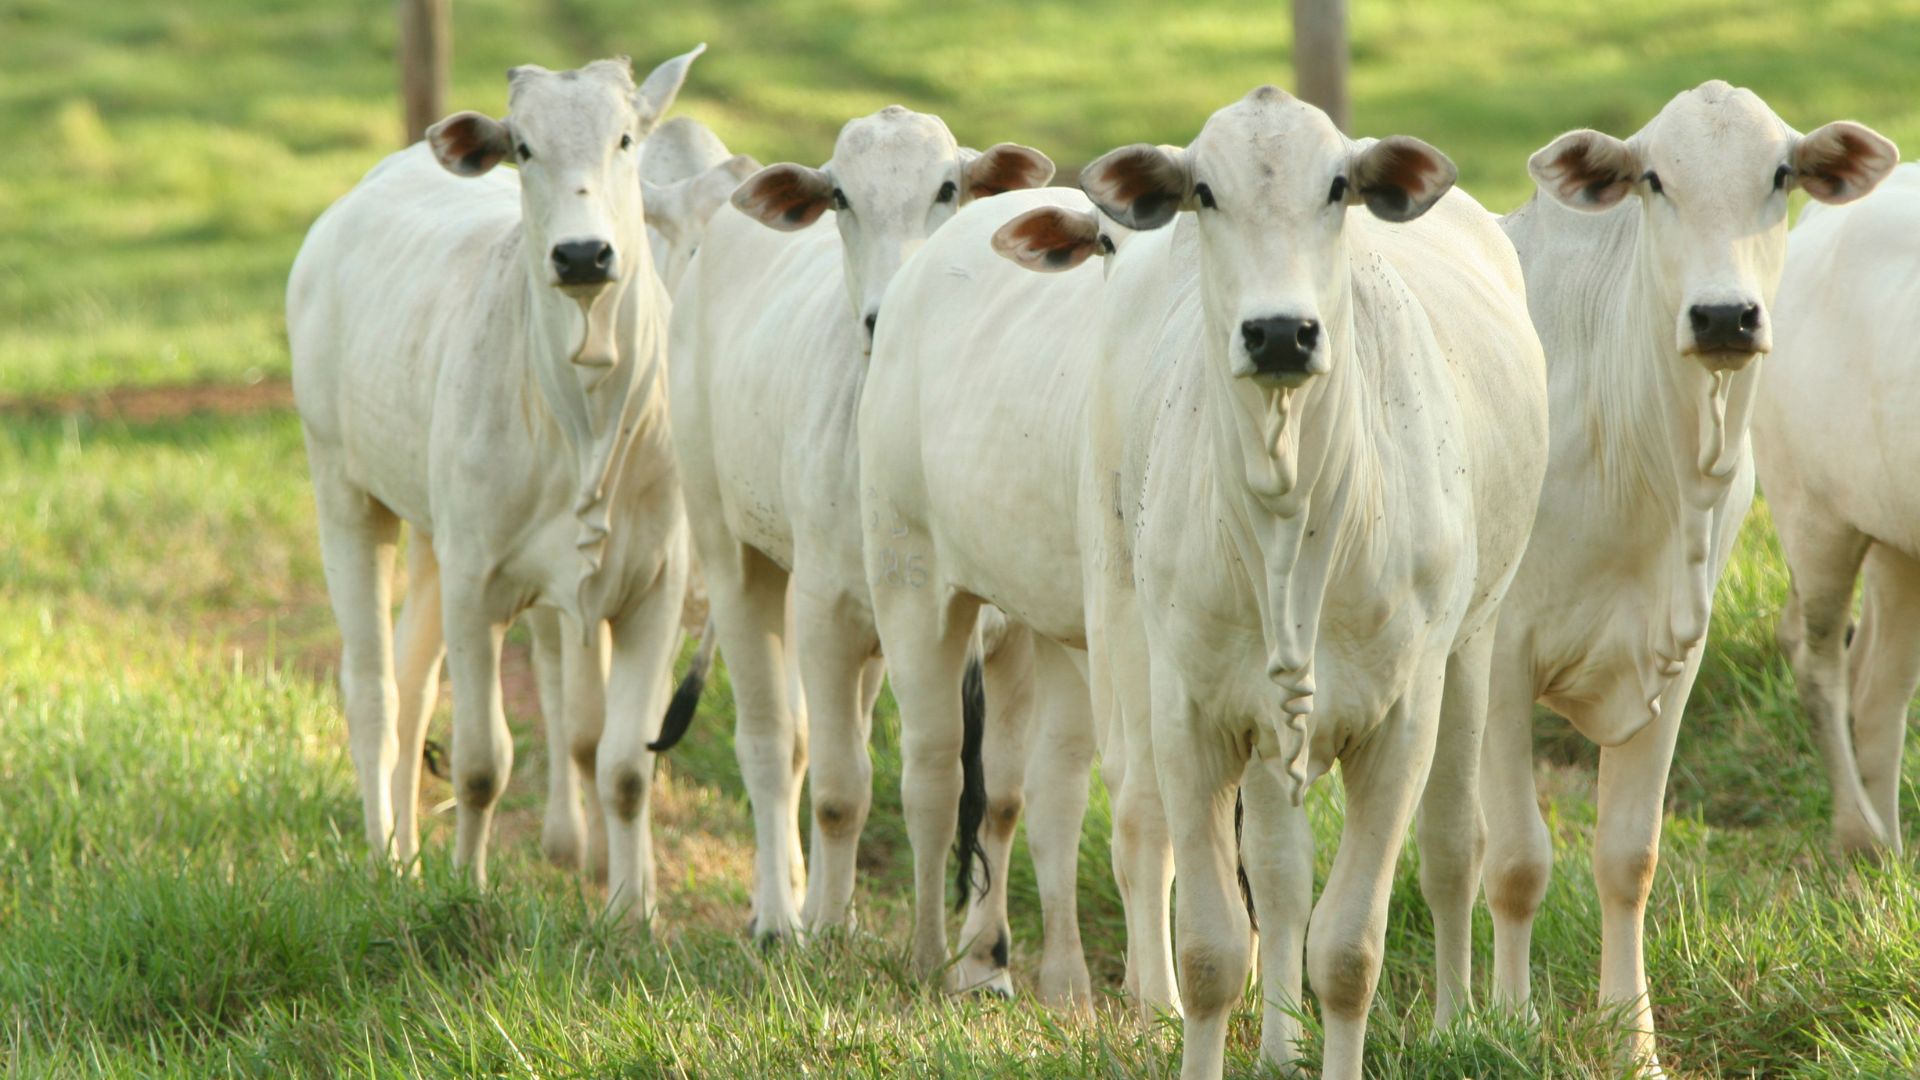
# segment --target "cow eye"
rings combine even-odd
[[[1647,185],[1650,191],[1655,195],[1663,194],[1663,186],[1656,172],[1649,170],[1643,175],[1642,179]]]
[[[1217,209],[1217,204],[1209,186],[1203,183],[1195,186],[1194,193],[1202,208]]]
[[[533,156],[531,151],[523,141],[516,145],[520,161],[524,162],[532,160]]]
[[[1328,198],[1328,203],[1339,203],[1344,202],[1349,186],[1349,180],[1344,176],[1336,176],[1331,185]]]
[[[837,211],[843,211],[849,208],[848,202],[842,190],[836,187],[832,192],[831,199],[833,208]]]
[[[623,134],[619,145],[621,150],[630,150],[633,144],[633,140],[630,134]]]
[[[952,202],[957,194],[957,186],[954,181],[948,180],[940,188],[936,196],[936,203],[944,204]]]
[[[1113,241],[1109,235],[1101,234],[1098,238],[1097,242],[1100,253],[1104,255],[1109,255],[1114,253],[1116,249]]]
[[[1783,191],[1792,175],[1792,168],[1786,164],[1780,164],[1777,169],[1773,179],[1773,191]]]

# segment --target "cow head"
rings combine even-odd
[[[1839,120],[1803,136],[1788,127],[1756,94],[1713,80],[1676,96],[1650,123],[1625,141],[1596,131],[1580,130],[1563,135],[1531,157],[1528,168],[1542,193],[1567,207],[1598,213],[1637,198],[1643,224],[1642,258],[1666,309],[1675,311],[1676,348],[1712,371],[1737,370],[1771,348],[1771,326],[1768,312],[1786,257],[1787,195],[1796,185],[1821,202],[1844,203],[1870,192],[1898,163],[1898,150],[1890,141],[1860,124]]]
[[[707,224],[718,208],[726,202],[743,180],[760,170],[759,163],[747,155],[735,155],[696,174],[665,184],[642,183],[648,223],[664,242],[654,247],[655,268],[669,291],[674,291],[705,234]]]
[[[704,45],[659,66],[636,88],[627,58],[596,61],[576,70],[555,72],[533,65],[511,69],[508,116],[498,120],[473,112],[456,113],[430,128],[426,138],[441,165],[460,176],[479,176],[507,159],[519,165],[524,245],[537,278],[586,303],[626,276],[642,259],[644,219],[637,173],[638,147],[674,100],[692,61],[704,50]]]
[[[1094,208],[1080,209],[1064,206],[1041,206],[1017,215],[995,232],[991,242],[996,253],[1020,266],[1038,272],[1047,273],[1073,269],[1095,254],[1102,257],[1105,269],[1111,269],[1111,259],[1135,232]]]
[[[1082,175],[1082,186],[1100,209],[1131,229],[1159,229],[1184,211],[1194,213],[1199,236],[1201,289],[1210,334],[1232,377],[1266,397],[1289,392],[1328,372],[1349,343],[1333,340],[1345,328],[1349,307],[1349,273],[1344,235],[1348,207],[1359,204],[1386,221],[1404,222],[1422,215],[1452,186],[1457,173],[1451,161],[1427,144],[1406,136],[1359,142],[1344,137],[1322,111],[1269,85],[1215,113],[1185,150],[1141,144],[1114,150],[1090,164]]]
[[[855,317],[864,325],[863,337],[870,347],[885,289],[908,256],[964,202],[1003,191],[1044,185],[1054,173],[1051,161],[1037,150],[1009,143],[998,144],[984,153],[961,148],[939,118],[892,105],[878,113],[846,123],[836,142],[832,159],[820,169],[785,163],[764,169],[734,191],[733,205],[768,226],[788,231],[806,228],[831,209],[841,234],[846,285]]]

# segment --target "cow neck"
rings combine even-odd
[[[1682,672],[1688,653],[1706,639],[1714,585],[1712,554],[1714,529],[1750,451],[1749,432],[1758,384],[1759,361],[1735,373],[1710,373],[1697,361],[1680,353],[1673,339],[1680,312],[1668,289],[1663,288],[1639,213],[1620,214],[1622,257],[1611,262],[1626,269],[1613,288],[1592,294],[1602,300],[1588,326],[1594,346],[1588,356],[1591,372],[1561,369],[1562,376],[1581,376],[1562,388],[1585,413],[1580,429],[1595,432],[1602,447],[1603,502],[1613,513],[1661,514],[1672,527],[1669,544],[1650,564],[1665,567],[1667,601],[1666,624],[1653,620],[1648,645],[1655,672],[1667,680]]]
[[[589,645],[598,621],[589,599],[590,587],[603,564],[611,529],[612,498],[634,446],[643,441],[665,441],[666,430],[662,364],[665,354],[664,318],[654,309],[653,270],[644,234],[622,238],[623,250],[636,253],[625,275],[585,305],[546,284],[538,272],[528,275],[531,380],[526,398],[547,424],[536,424],[537,438],[558,436],[560,457],[569,464],[570,509],[576,521],[575,546],[581,558],[575,601],[581,625],[589,627]]]
[[[1216,487],[1227,511],[1219,515],[1242,564],[1251,574],[1267,658],[1267,675],[1282,692],[1284,721],[1255,741],[1262,758],[1283,767],[1291,782],[1290,796],[1297,805],[1308,782],[1308,721],[1314,705],[1316,647],[1328,586],[1341,553],[1344,526],[1356,496],[1374,489],[1363,439],[1366,377],[1355,362],[1351,308],[1327,322],[1338,330],[1328,340],[1335,352],[1331,372],[1298,389],[1271,394],[1230,375],[1224,355],[1213,355],[1208,362],[1210,408],[1224,421],[1211,424],[1217,458],[1242,470],[1241,477]]]

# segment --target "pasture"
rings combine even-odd
[[[11,1075],[995,1076],[1170,1075],[1178,1068],[1178,1022],[1140,1031],[1119,996],[1123,921],[1106,859],[1109,820],[1098,787],[1082,845],[1081,912],[1101,1005],[1091,1022],[1055,1015],[1030,1002],[944,997],[913,979],[905,954],[910,863],[899,811],[898,717],[884,696],[875,732],[875,806],[864,836],[857,934],[762,954],[744,939],[752,843],[724,675],[711,684],[693,733],[664,763],[655,801],[662,911],[649,936],[602,923],[600,895],[539,858],[543,753],[523,635],[509,645],[507,704],[516,735],[515,772],[484,893],[450,870],[451,814],[430,818],[418,881],[369,873],[333,672],[339,644],[322,583],[300,425],[284,402],[286,267],[313,217],[398,142],[390,6],[274,0],[11,2],[0,12],[0,226],[0,1058]],[[889,0],[706,0],[647,9],[589,1],[458,0],[451,107],[501,111],[506,66],[631,52],[641,70],[701,39],[710,43],[677,106],[763,162],[822,159],[841,121],[893,101],[940,113],[964,143],[1021,140],[1072,169],[1122,142],[1186,142],[1212,110],[1261,82],[1289,83],[1285,5],[908,4]],[[1677,1076],[1920,1076],[1920,864],[1850,865],[1828,859],[1826,781],[1772,634],[1787,578],[1761,505],[1720,588],[1709,652],[1675,762],[1647,950],[1664,1065]],[[1845,115],[1920,148],[1920,3],[1629,2],[1592,10],[1538,0],[1357,0],[1354,33],[1356,134],[1415,133],[1450,153],[1469,192],[1500,211],[1526,198],[1525,157],[1567,127],[1629,134],[1677,90],[1715,75],[1753,88],[1802,129]],[[1411,848],[1402,860],[1367,1060],[1385,1077],[1617,1076],[1607,1016],[1593,1008],[1599,907],[1589,873],[1595,752],[1544,712],[1535,728],[1557,869],[1534,939],[1537,1028],[1488,1018],[1432,1033],[1432,944]],[[1030,865],[1015,848],[1015,979],[1030,986],[1040,930]],[[1337,782],[1312,793],[1323,875],[1341,814]],[[1253,1069],[1258,1017],[1250,994],[1231,1031],[1229,1069]],[[1475,987],[1484,1002],[1491,941],[1481,910]],[[1910,755],[1904,812],[1914,820],[1920,755]]]

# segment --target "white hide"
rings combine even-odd
[[[846,124],[824,168],[777,164],[752,177],[715,216],[682,286],[672,328],[672,408],[693,536],[738,707],[736,749],[753,808],[756,838],[753,933],[775,935],[851,924],[857,843],[871,800],[870,715],[883,676],[862,559],[854,417],[866,373],[870,323],[900,263],[965,201],[998,184],[1044,183],[1052,165],[1036,152],[1004,144],[984,154],[960,148],[940,119],[894,106]],[[813,823],[810,868],[801,862],[797,816],[802,773],[810,780]],[[1005,682],[989,658],[988,697],[1007,697]],[[1001,663],[1014,664],[1022,650],[1007,648]],[[1002,963],[995,986],[1008,987]]]
[[[1789,237],[1786,265],[1775,304],[1779,325],[1774,352],[1763,370],[1752,427],[1756,466],[1793,578],[1792,595],[1778,631],[1828,767],[1834,798],[1834,841],[1843,851],[1904,850],[1897,811],[1907,707],[1920,680],[1920,499],[1912,479],[1920,473],[1920,443],[1911,435],[1920,402],[1920,165],[1901,165],[1878,190],[1853,205],[1830,208],[1811,203]],[[1864,562],[1866,589],[1859,631],[1848,641],[1850,602]]]
[[[590,803],[604,795],[612,910],[644,919],[655,907],[648,815],[652,762],[646,747],[665,705],[687,563],[685,527],[669,442],[664,373],[667,298],[652,269],[642,213],[636,148],[674,97],[697,50],[663,64],[636,89],[625,61],[601,61],[573,73],[514,68],[505,120],[460,113],[434,126],[427,141],[389,157],[315,222],[294,264],[287,297],[294,389],[308,444],[328,585],[344,641],[341,682],[370,845],[404,863],[417,853],[416,800],[421,741],[437,678],[442,633],[456,697],[452,774],[459,807],[455,860],[484,882],[486,837],[512,762],[499,685],[499,654],[507,625],[532,605],[559,611],[579,662],[567,674],[567,729],[574,759],[591,770]],[[414,534],[415,592],[402,619],[399,682],[389,616],[394,545],[401,520]],[[610,280],[560,286],[556,244],[602,242]],[[518,171],[493,168],[511,157]]]
[[[989,817],[996,884],[1003,886],[1015,815],[1024,800],[1047,925],[1039,985],[1044,999],[1090,1006],[1091,991],[1074,912],[1077,856],[1091,763],[1098,741],[1088,695],[1088,647],[1105,623],[1086,607],[1078,493],[1084,481],[1084,409],[1095,366],[1093,318],[1103,280],[1099,265],[1037,276],[996,255],[994,237],[1011,221],[1049,208],[1085,224],[1086,241],[1051,265],[1043,252],[1027,261],[1060,268],[1083,261],[1096,247],[1092,205],[1076,190],[1012,192],[965,208],[909,260],[889,289],[859,410],[860,512],[865,525],[866,577],[902,718],[903,804],[915,860],[914,963],[928,971],[948,959],[942,899],[946,852],[954,837],[961,716],[956,690],[974,611],[989,603],[1037,634],[1036,726],[1027,734],[1032,760],[988,743],[988,783],[1002,790]],[[1137,902],[1129,905],[1128,987],[1139,990],[1138,964],[1159,960],[1148,997],[1157,1005],[1171,1004],[1171,966],[1164,921],[1170,866],[1164,866],[1157,888],[1159,934],[1131,932]],[[994,927],[977,908],[961,934],[960,986],[993,969]],[[1120,797],[1123,761],[1110,752],[1104,770],[1126,835],[1140,816]],[[1103,683],[1094,690],[1095,716],[1108,715]]]
[[[1893,160],[1891,143],[1844,121],[1800,137],[1751,92],[1711,82],[1677,96],[1644,129],[1625,141],[1595,132],[1570,132],[1536,154],[1529,165],[1541,192],[1501,223],[1521,254],[1531,314],[1548,357],[1552,458],[1531,545],[1503,610],[1491,684],[1483,790],[1490,829],[1486,888],[1495,923],[1495,997],[1515,1009],[1525,1006],[1530,927],[1551,872],[1551,850],[1533,786],[1530,716],[1535,700],[1551,707],[1602,748],[1594,868],[1603,911],[1600,998],[1628,1009],[1630,1055],[1657,1072],[1641,942],[1644,907],[1656,864],[1666,778],[1683,709],[1697,672],[1717,581],[1751,501],[1754,485],[1747,430],[1785,251],[1787,194],[1797,184],[1821,198],[1844,200],[1871,189]],[[1690,316],[1695,306],[1728,303],[1749,307],[1754,333],[1745,350],[1716,353],[1698,348]]]
[[[1089,423],[1099,476],[1087,518],[1108,524],[1090,555],[1110,623],[1113,670],[1145,673],[1146,713],[1123,705],[1128,743],[1150,741],[1179,881],[1176,940],[1185,1023],[1183,1077],[1219,1077],[1229,1011],[1240,1003],[1249,968],[1250,924],[1235,882],[1235,794],[1245,800],[1240,848],[1258,915],[1264,1056],[1279,1063],[1297,1057],[1303,953],[1325,1029],[1324,1076],[1359,1078],[1366,1017],[1381,963],[1393,867],[1418,803],[1423,891],[1435,913],[1441,1023],[1468,1007],[1472,904],[1480,867],[1474,778],[1488,649],[1501,597],[1524,546],[1547,456],[1543,359],[1525,311],[1518,262],[1492,216],[1452,184],[1452,163],[1415,139],[1350,142],[1319,111],[1269,86],[1214,114],[1191,147],[1119,149],[1087,167],[1081,181],[1106,213],[1153,232],[1134,237],[1115,259],[1100,322],[1102,361]],[[1346,820],[1324,897],[1312,904],[1313,848],[1301,790],[1340,761]],[[1314,322],[1298,370],[1264,368],[1249,325],[1282,316]]]

